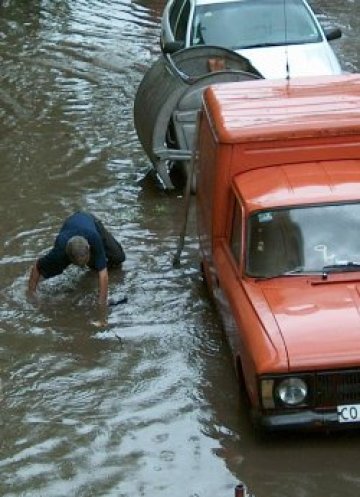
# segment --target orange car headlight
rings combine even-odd
[[[296,406],[302,404],[305,400],[307,396],[308,390],[307,385],[303,379],[294,377],[290,377],[283,380],[276,385],[276,396],[284,405],[289,406]]]

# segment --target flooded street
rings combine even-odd
[[[172,265],[183,217],[184,199],[181,190],[167,194],[149,177],[150,164],[138,141],[133,124],[133,99],[144,72],[159,55],[159,23],[164,0],[0,0],[0,192],[1,204],[0,261],[0,433],[0,497],[233,497],[235,485],[242,480],[256,497],[354,497],[360,494],[360,434],[257,437],[250,425],[238,389],[229,350],[200,276],[194,211],[191,212],[189,234],[179,268]],[[97,276],[72,266],[62,276],[40,283],[36,302],[27,300],[26,292],[29,269],[36,258],[50,247],[64,218],[79,208],[96,214],[122,243],[127,257],[122,269],[110,272],[110,295],[116,298],[127,296],[129,302],[110,308],[107,327],[96,328]],[[344,36],[332,44],[345,71],[360,72],[360,5],[358,0],[312,0],[322,22],[341,26]]]

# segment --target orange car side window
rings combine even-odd
[[[241,262],[240,261],[241,249],[241,211],[239,203],[235,200],[234,206],[231,226],[230,237],[229,242],[231,251],[237,263]]]

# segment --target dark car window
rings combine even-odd
[[[303,255],[304,249],[302,232],[299,226],[294,220],[289,210],[279,210],[277,211],[267,211],[258,213],[250,218],[248,233],[247,272],[253,276],[266,277],[285,273],[296,269],[303,266]]]
[[[169,19],[170,26],[173,33],[175,32],[176,25],[183,5],[184,4],[184,0],[175,0],[170,8]]]
[[[237,263],[241,262],[240,261],[241,249],[241,231],[242,227],[241,220],[241,211],[239,203],[236,200],[234,204],[232,223],[231,224],[230,238],[229,242],[231,251]]]
[[[321,35],[309,11],[301,0],[248,0],[220,3],[214,3],[196,6],[191,32],[192,34],[191,45],[207,44],[212,45],[219,45],[234,49],[291,44],[297,44],[321,42]]]
[[[180,15],[176,24],[174,32],[174,36],[175,40],[180,41],[185,41],[190,12],[190,1],[186,0],[184,4],[180,13]]]

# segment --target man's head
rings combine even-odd
[[[90,247],[87,240],[81,236],[72,236],[68,241],[66,245],[66,253],[72,263],[78,266],[83,267],[89,263],[90,257]]]

